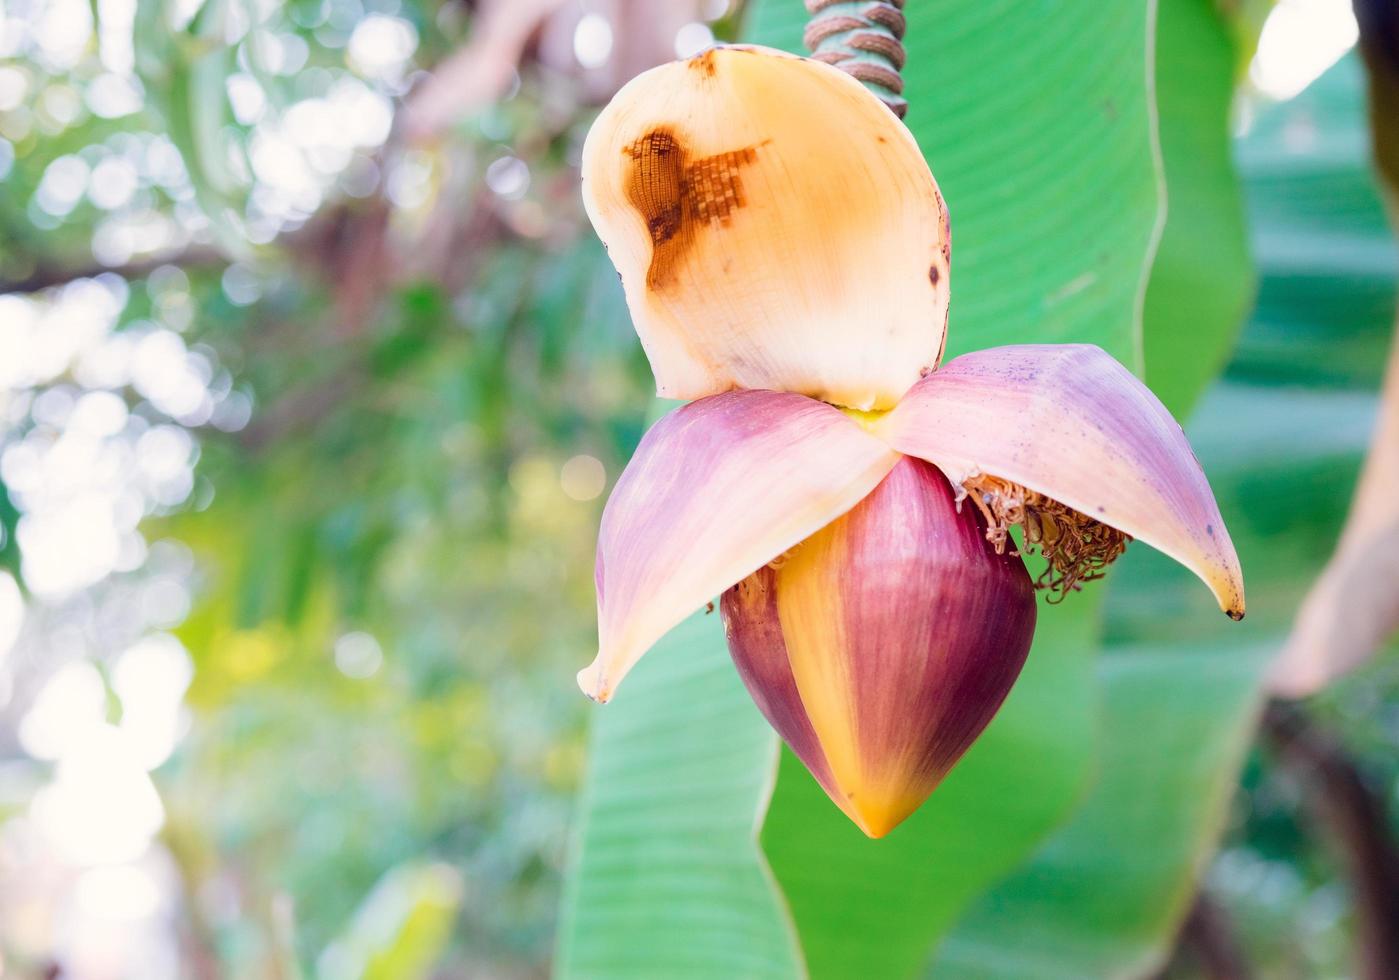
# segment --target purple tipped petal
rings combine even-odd
[[[1087,345],[1031,345],[995,348],[960,356],[920,381],[894,410],[875,423],[875,431],[895,448],[937,464],[953,483],[974,488],[987,476],[1058,503],[1071,530],[1096,522],[1148,543],[1191,569],[1212,589],[1222,609],[1237,619],[1244,614],[1244,590],[1238,559],[1208,483],[1179,425],[1149,389],[1100,348]]]
[[[794,549],[776,569],[764,569],[724,595],[723,609],[735,662],[760,708],[839,805],[869,836],[881,837],[917,808],[991,720],[1020,672],[1032,638],[1036,611],[1030,580],[1018,555],[995,554],[973,507],[958,512],[950,486],[936,467],[905,457],[865,501]]]
[[[850,509],[883,478],[900,457],[836,409],[800,395],[767,391],[735,391],[698,400],[667,415],[646,434],[607,502],[600,530],[596,570],[600,643],[598,657],[578,677],[583,691],[601,702],[607,700],[623,676],[649,647],[691,612]]]

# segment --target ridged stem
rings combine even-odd
[[[905,31],[904,0],[804,0],[810,19],[804,35],[804,42],[812,57],[842,69],[866,85],[901,119],[906,113],[907,101],[902,97],[903,81],[900,73],[907,59],[902,40]]]

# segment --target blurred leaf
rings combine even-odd
[[[135,67],[137,72],[148,85],[161,76],[165,69],[172,45],[172,39],[168,21],[166,0],[137,0],[134,13],[132,38]]]
[[[1382,367],[1385,337],[1366,321],[1381,285],[1379,260],[1392,255],[1392,244],[1370,236],[1379,204],[1369,187],[1360,76],[1353,58],[1341,63],[1294,101],[1266,109],[1240,147],[1265,301],[1284,289],[1296,305],[1261,303],[1224,380],[1207,394],[1191,425],[1191,439],[1214,487],[1243,563],[1249,591],[1249,618],[1240,625],[1224,623],[1190,575],[1150,550],[1133,548],[1116,569],[1109,601],[1109,641],[1100,673],[1106,705],[1103,776],[1082,810],[1026,866],[990,892],[955,930],[934,964],[936,976],[1017,978],[1032,964],[1036,977],[1135,976],[1148,972],[1165,956],[1222,826],[1228,789],[1234,785],[1259,698],[1261,674],[1280,644],[1299,600],[1329,550],[1366,441],[1376,398],[1350,392],[1336,365]],[[1284,373],[1291,385],[1280,389],[1270,384],[1275,373]],[[1342,284],[1369,281],[1371,289],[1348,292]],[[1312,137],[1323,119],[1329,130],[1325,139]],[[1277,326],[1279,314],[1289,316],[1289,330]]]
[[[1214,0],[1160,0],[1158,5],[1156,89],[1160,139],[1168,193],[1167,221],[1152,268],[1143,315],[1147,383],[1178,418],[1186,415],[1204,389],[1226,363],[1254,292],[1254,274],[1248,250],[1242,189],[1232,161],[1230,123],[1234,98],[1235,44]]]
[[[1148,975],[1193,895],[1193,880],[1209,857],[1253,730],[1256,678],[1265,652],[1242,652],[1230,641],[1223,650],[1192,647],[1122,648],[1103,658],[1097,670],[1106,704],[1101,771],[1093,791],[1070,823],[1050,839],[1030,864],[992,891],[954,931],[938,953],[932,972],[936,977],[1072,979],[1087,977],[1134,977]]]
[[[164,119],[168,136],[182,156],[198,201],[221,248],[233,257],[246,257],[251,249],[237,222],[242,184],[230,166],[226,129],[233,124],[226,86],[227,78],[237,70],[236,50],[225,41],[231,0],[206,0],[184,31],[175,32],[170,28],[167,0],[139,0],[136,13],[136,65],[146,89]]]
[[[390,378],[400,374],[419,358],[429,355],[434,349],[434,342],[443,322],[449,321],[450,315],[447,298],[438,286],[423,283],[401,289],[397,296],[396,315],[387,329],[382,330],[370,355],[371,370],[379,377]]]
[[[375,886],[355,914],[345,933],[337,939],[322,964],[329,960],[330,968],[319,971],[323,980],[425,980],[432,972],[450,940],[452,927],[462,900],[462,883],[458,871],[446,864],[410,864],[392,868]]]
[[[565,889],[557,968],[559,977],[594,978],[720,977],[785,978],[799,975],[801,961],[787,915],[756,844],[755,835],[771,790],[778,741],[754,706],[730,662],[718,614],[698,613],[669,634],[639,663],[613,701],[595,711],[588,748],[589,767],[578,806],[579,835]]]
[[[247,243],[234,224],[232,201],[238,184],[229,167],[224,139],[224,126],[229,120],[226,103],[225,80],[234,67],[234,50],[219,46],[211,52],[194,54],[191,60],[171,64],[164,90],[167,96],[164,112],[170,137],[184,160],[200,206],[208,218],[221,246],[233,256],[242,256],[248,253]]]
[[[1249,136],[1238,145],[1239,166],[1246,176],[1248,205],[1257,261],[1264,273],[1253,321],[1241,341],[1241,361],[1230,370],[1254,382],[1285,385],[1322,383],[1370,392],[1378,385],[1384,363],[1383,352],[1393,327],[1399,254],[1380,199],[1371,165],[1368,126],[1365,113],[1363,67],[1354,55],[1347,57],[1291,102],[1260,110]],[[1337,337],[1355,338],[1355,343],[1337,344]]]
[[[1242,78],[1247,71],[1256,52],[1262,29],[1272,10],[1277,5],[1277,0],[1215,0],[1215,6],[1230,26],[1236,50],[1235,61],[1235,73],[1237,78]]]
[[[276,59],[278,42],[273,33],[263,27],[267,12],[254,0],[233,0],[250,26],[244,41],[246,56],[239,61],[253,75],[272,109],[279,111],[286,107],[288,82],[266,68],[267,62]]]
[[[20,555],[16,534],[19,517],[19,512],[12,502],[4,482],[0,479],[0,568],[4,568],[19,576]]]

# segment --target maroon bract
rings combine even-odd
[[[1034,588],[1020,556],[996,551],[986,537],[986,525],[974,507],[957,508],[951,488],[940,471],[919,459],[903,458],[869,496],[780,561],[761,569],[723,594],[722,611],[733,660],[760,709],[841,808],[870,836],[880,837],[916,809],[989,722],[1017,678],[1030,647],[1035,621]]]

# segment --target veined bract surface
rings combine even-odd
[[[957,508],[952,489],[939,470],[919,459],[904,457],[869,496],[780,561],[763,567],[723,594],[722,611],[733,659],[759,708],[841,808],[870,836],[880,837],[914,811],[991,720],[1020,672],[1034,635],[1035,607],[1032,583],[1020,557],[990,544],[981,515],[974,507]]]
[[[950,238],[944,201],[912,135],[859,82],[829,66],[768,49],[725,46],[646,72],[624,87],[597,119],[583,153],[583,193],[588,213],[623,279],[627,301],[663,397],[691,399],[738,388],[792,391],[859,409],[888,408],[940,358],[948,315]]]

